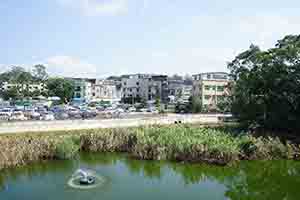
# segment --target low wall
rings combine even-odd
[[[131,127],[145,125],[162,124],[172,124],[176,121],[180,121],[183,123],[194,123],[213,124],[219,122],[218,118],[221,115],[196,115],[190,114],[188,115],[170,114],[151,117],[144,117],[121,119],[108,119],[86,120],[76,120],[54,121],[36,121],[14,122],[4,122],[0,123],[0,134],[7,133],[34,132],[48,131],[67,130],[93,129],[98,128],[103,128],[126,127]]]

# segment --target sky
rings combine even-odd
[[[105,77],[111,75],[116,75],[136,73],[160,73],[170,75],[175,74],[195,74],[204,72],[227,71],[226,63],[230,61],[240,52],[247,49],[252,43],[258,45],[263,49],[271,48],[275,45],[276,41],[288,34],[300,34],[300,15],[299,11],[300,1],[296,0],[254,0],[250,1],[230,0],[90,0],[0,0],[0,71],[6,70],[13,65],[22,66],[29,70],[34,64],[44,64],[51,75],[82,77]]]

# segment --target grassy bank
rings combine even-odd
[[[258,138],[245,134],[237,134],[225,128],[206,128],[188,125],[174,125],[170,126],[156,126],[132,128],[106,129],[85,130],[77,131],[66,131],[28,134],[10,135],[6,135],[0,136],[0,169],[5,168],[23,165],[36,161],[52,159],[67,159],[73,157],[79,151],[102,152],[126,152],[138,159],[160,160],[164,159],[176,161],[193,162],[203,162],[224,165],[240,160],[283,159],[298,159],[299,155],[299,146],[286,142],[282,142],[277,138]]]

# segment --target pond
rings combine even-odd
[[[243,161],[234,167],[220,167],[196,164],[188,164],[167,162],[149,161],[140,161],[132,159],[125,155],[121,154],[91,154],[83,153],[78,159],[70,161],[48,161],[14,169],[5,170],[0,172],[0,200],[71,200],[97,200],[101,199],[110,200],[125,199],[136,200],[152,200],[173,199],[171,200],[193,199],[216,200],[224,199],[239,200],[237,199],[270,200],[300,200],[300,163],[293,161]],[[74,171],[80,168],[84,168],[93,170],[98,174],[106,178],[105,183],[99,187],[86,190],[72,188],[67,184]]]

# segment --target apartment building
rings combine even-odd
[[[0,88],[1,91],[6,91],[13,88],[18,88],[20,90],[28,90],[30,92],[39,91],[44,92],[42,91],[46,91],[46,86],[42,83],[35,84],[35,83],[26,84],[20,85],[22,84],[14,84],[6,82],[4,82]]]
[[[96,79],[94,84],[92,86],[92,98],[91,96],[92,101],[104,101],[113,103],[116,102],[120,102],[121,100],[121,88],[119,83],[113,80]]]
[[[102,101],[114,103],[115,102],[119,102],[121,99],[121,91],[120,87],[117,82],[113,80],[97,79],[74,78],[73,78],[71,78],[74,84],[75,88],[73,101],[82,102],[98,102]]]
[[[208,73],[204,73],[193,75],[193,96],[201,98],[202,104],[204,106],[205,106],[210,109],[216,108],[217,105],[219,101],[221,101],[225,97],[230,95],[230,92],[227,87],[231,80],[228,74],[223,72],[212,72]]]
[[[167,101],[168,97],[168,87],[167,76],[163,75],[140,74],[135,74],[131,75],[124,75],[121,77],[122,87],[122,98],[124,102],[129,103],[134,103],[139,102],[142,100],[149,101],[147,102],[155,101],[156,98],[160,98],[163,102]]]
[[[169,97],[170,103],[181,102],[185,103],[189,101],[190,96],[192,96],[192,92],[193,86],[189,84],[185,84],[187,83],[182,79],[178,79],[174,80],[175,79],[172,79],[168,80],[168,85]]]
[[[70,78],[71,81],[72,79],[74,86],[74,94],[73,101],[78,102],[89,102],[92,98],[92,86],[95,82],[96,79],[92,79],[78,78]]]

